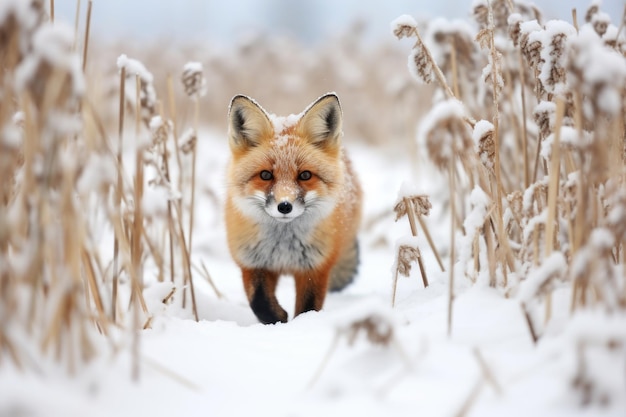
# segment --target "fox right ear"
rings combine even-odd
[[[255,100],[243,95],[236,95],[232,100],[229,107],[229,143],[232,150],[244,150],[259,145],[263,137],[273,136],[273,128],[268,116],[264,109]]]

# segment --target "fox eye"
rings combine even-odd
[[[312,175],[312,173],[311,172],[307,170],[308,171],[303,171],[298,175],[298,179],[304,181],[311,179]]]
[[[265,181],[268,181],[272,179],[273,178],[273,174],[270,171],[264,170],[260,172],[260,178]]]

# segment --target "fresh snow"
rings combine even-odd
[[[23,340],[23,346],[37,366],[36,371],[22,372],[6,361],[0,370],[0,415],[57,416],[287,416],[415,416],[457,416],[471,398],[468,416],[623,416],[626,405],[624,393],[611,396],[614,404],[583,407],[571,383],[576,373],[576,351],[571,338],[586,338],[584,318],[568,324],[569,290],[555,286],[553,322],[537,345],[533,345],[518,298],[510,298],[480,283],[474,285],[458,270],[452,336],[446,334],[448,272],[441,272],[421,230],[417,237],[407,237],[411,232],[406,217],[394,223],[393,204],[399,195],[417,192],[430,194],[434,212],[424,219],[444,257],[448,250],[449,224],[440,214],[444,194],[436,174],[413,177],[409,157],[394,156],[351,142],[347,145],[365,190],[365,225],[361,234],[361,263],[357,280],[343,292],[329,294],[323,310],[292,317],[295,297],[292,278],[283,278],[276,294],[291,316],[288,324],[260,325],[247,305],[239,271],[227,253],[221,208],[212,201],[214,191],[222,202],[225,190],[224,179],[228,150],[226,134],[201,130],[198,142],[198,191],[193,256],[195,262],[204,262],[223,297],[219,298],[204,279],[196,274],[195,283],[200,321],[194,322],[190,309],[182,309],[180,287],[171,305],[160,302],[173,289],[170,282],[157,282],[153,270],[147,264],[145,297],[153,316],[151,328],[140,332],[140,381],[131,380],[131,337],[120,330],[113,345],[102,337],[99,358],[69,377],[51,358],[43,358]],[[409,278],[399,277],[395,308],[390,307],[396,242],[419,246],[431,286],[424,288],[416,265]],[[606,377],[591,375],[609,390],[625,386],[623,367],[605,369]],[[617,320],[613,326],[602,316],[596,320],[604,326],[589,337],[600,342],[616,334],[624,340]],[[147,211],[161,209],[167,196],[157,191],[145,193],[143,204]],[[386,343],[373,343],[359,323],[369,321],[377,333],[392,335]],[[471,196],[481,218],[489,202],[478,188]],[[485,380],[480,360],[485,362],[496,383]],[[104,250],[109,250],[110,238],[100,240]],[[602,351],[595,346],[591,354],[602,357]],[[415,188],[402,184],[410,177]]]

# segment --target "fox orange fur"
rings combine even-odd
[[[229,113],[229,141],[231,157],[227,175],[227,194],[225,212],[228,245],[233,258],[241,269],[244,286],[251,308],[262,323],[287,322],[288,314],[278,303],[275,292],[279,277],[284,274],[294,275],[296,291],[295,315],[311,310],[321,310],[328,290],[340,290],[353,280],[358,264],[357,230],[360,222],[362,193],[355,174],[341,144],[342,128],[342,111],[337,95],[330,93],[321,97],[300,114],[281,117],[270,115],[252,99],[242,95],[235,96],[231,101]]]

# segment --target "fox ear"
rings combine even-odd
[[[338,97],[332,92],[321,97],[306,109],[299,125],[300,132],[303,136],[308,138],[311,143],[322,146],[330,146],[339,144],[342,133],[342,112]]]
[[[255,100],[243,95],[237,95],[231,101],[229,108],[229,142],[232,149],[243,150],[259,145],[263,137],[273,136],[273,128],[268,116],[264,109]]]

